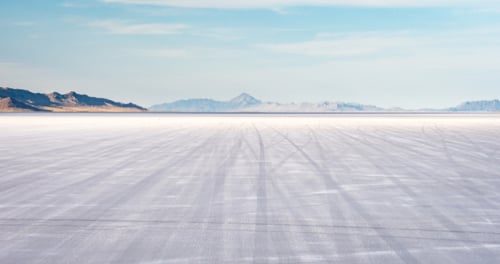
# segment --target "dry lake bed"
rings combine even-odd
[[[112,114],[1,114],[0,119],[0,263],[252,263],[500,263],[500,114],[375,114],[291,115],[264,115]]]

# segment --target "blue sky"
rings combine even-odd
[[[368,103],[386,107],[398,106],[410,108],[451,106],[466,100],[500,98],[500,5],[491,0],[462,1],[440,0],[256,0],[252,1],[234,0],[66,0],[0,1],[0,86],[23,88],[43,92],[76,90],[80,92],[127,102],[132,101],[146,106],[182,98],[201,97],[229,99],[244,91],[266,101],[294,102],[331,100]]]

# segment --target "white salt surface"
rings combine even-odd
[[[478,115],[198,115],[138,114],[1,114],[0,120],[0,263],[486,263],[500,263],[500,115],[488,114]]]

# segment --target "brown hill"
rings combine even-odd
[[[77,93],[72,91],[66,94],[62,94],[55,92],[49,94],[35,93],[27,90],[10,88],[4,88],[0,87],[0,112],[21,112],[40,111],[63,112],[133,112],[146,111],[146,109],[132,103],[126,104],[103,98],[93,97],[86,95]]]
[[[0,98],[0,111],[9,112],[20,112],[39,111],[43,111],[42,109],[36,108],[18,101],[9,97],[5,97],[7,98]]]

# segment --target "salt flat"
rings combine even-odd
[[[500,263],[500,115],[376,115],[191,115],[157,114],[2,114],[0,121],[0,263],[339,263]]]

